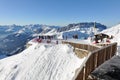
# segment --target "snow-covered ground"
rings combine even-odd
[[[53,44],[42,44],[34,43],[34,44],[19,54],[6,58],[0,60],[0,80],[72,80],[72,79],[75,74],[75,70],[80,67],[80,66],[82,62],[86,58],[80,59],[78,58],[73,51],[73,49],[70,45],[62,44],[57,44],[59,45]]]

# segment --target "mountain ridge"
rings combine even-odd
[[[73,38],[71,37],[75,34],[76,34],[80,35],[78,37],[79,39],[83,39],[89,37],[89,34],[93,34],[89,32],[93,32],[92,27],[93,29],[94,23],[95,22],[88,22],[84,23],[68,24],[68,26],[60,27],[62,26],[53,26],[38,24],[33,24],[21,26],[22,25],[18,25],[12,24],[14,25],[8,25],[0,26],[0,45],[4,45],[5,46],[0,46],[0,54],[6,53],[5,54],[9,55],[16,54],[12,52],[18,52],[23,50],[26,43],[31,39],[35,37],[36,37],[38,36],[33,36],[34,34],[38,34],[39,36],[40,32],[42,34],[53,34],[57,35],[58,40],[59,39],[62,39],[63,34],[64,36],[68,36],[68,38]],[[107,27],[99,23],[96,23],[96,26],[99,30],[100,31],[106,28]],[[13,42],[17,44],[12,44]],[[22,50],[20,49],[21,47],[22,49]]]

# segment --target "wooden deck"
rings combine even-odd
[[[101,45],[96,45],[82,44],[75,43],[69,42],[63,42],[61,43],[68,44],[69,44],[73,46],[75,51],[75,52],[79,58],[81,58],[86,57],[86,58],[82,64],[78,70],[77,68],[76,74],[73,79],[74,80],[97,80],[93,78],[90,76],[90,75],[93,70],[94,70],[100,65],[106,61],[111,58],[116,54],[117,48],[117,43],[105,44],[103,45],[99,44]],[[85,55],[82,54],[82,55],[79,54],[83,53],[81,49],[86,50],[89,52]],[[79,50],[76,50],[77,47]]]

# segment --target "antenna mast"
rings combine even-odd
[[[94,22],[94,34],[98,33],[97,32],[96,27],[96,22]]]

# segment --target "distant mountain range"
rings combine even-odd
[[[25,44],[31,39],[37,36],[33,36],[36,34],[56,34],[58,39],[61,39],[63,35],[66,36],[68,36],[68,38],[73,38],[71,37],[75,34],[78,34],[79,35],[79,39],[81,39],[85,37],[87,38],[89,35],[93,33],[93,30],[94,22],[87,23],[88,22],[84,23],[70,24],[68,25],[63,27],[59,26],[54,26],[44,25],[34,24],[21,26],[19,25],[8,25],[0,26],[0,55],[12,55],[17,53],[21,51],[25,48]],[[96,27],[98,31],[101,31],[107,28],[106,26],[99,23],[96,23]]]
[[[77,28],[83,29],[84,28],[89,28],[94,27],[94,22],[85,22],[83,23],[76,23],[70,24],[64,27],[58,29],[58,32],[69,30]],[[98,30],[101,31],[107,28],[106,26],[99,23],[95,23],[96,28],[100,29]]]
[[[70,24],[64,27],[60,27],[56,30],[52,30],[46,33],[47,34],[57,34],[57,37],[60,39],[62,39],[62,36],[66,36],[68,38],[72,38],[74,34],[75,35],[78,35],[78,38],[81,39],[85,39],[89,37],[89,36],[93,36],[95,31],[95,29],[96,27],[96,31],[99,32],[107,28],[106,26],[99,23],[95,23],[95,28],[94,27],[94,22],[88,22],[90,23],[86,22],[84,23],[75,23],[77,24],[73,23],[75,24]]]
[[[25,48],[25,44],[31,39],[35,37],[35,36],[32,35],[37,34],[38,34],[42,32],[45,32],[50,31],[50,30],[55,28],[56,29],[59,27],[57,26],[52,26],[42,25],[36,24],[34,25],[27,25],[23,26],[17,25],[12,25],[0,26],[0,54],[2,55],[6,54],[4,55],[12,55],[17,53],[21,51]]]

